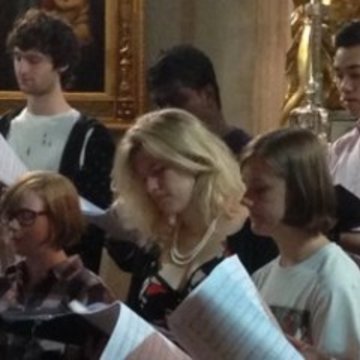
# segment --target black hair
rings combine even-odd
[[[355,20],[344,24],[340,29],[336,35],[335,40],[335,46],[336,48],[343,47],[351,47],[360,45],[360,20]]]
[[[171,48],[164,52],[155,64],[149,68],[147,76],[147,82],[150,93],[160,88],[164,88],[173,86],[177,84],[196,89],[201,89],[208,85],[212,86],[214,90],[215,99],[219,107],[221,107],[221,102],[217,80],[213,65],[210,59],[205,53],[191,45],[180,45]]]
[[[63,68],[64,69],[61,73],[61,80],[63,86],[69,85],[72,79],[72,75],[73,71],[80,59],[80,47],[76,36],[72,29],[71,25],[55,14],[39,9],[32,8],[22,16],[16,20],[13,28],[10,32],[7,38],[7,50],[10,54],[16,46],[23,51],[34,49],[44,54],[49,56],[52,60],[55,69]]]

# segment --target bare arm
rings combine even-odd
[[[360,256],[360,232],[349,232],[345,233],[341,233],[340,236],[340,240],[339,244],[344,250]]]

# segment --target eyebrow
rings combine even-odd
[[[360,64],[353,64],[351,65],[345,66],[343,69],[350,70],[355,70],[360,69]],[[339,70],[341,69],[339,66],[334,65],[334,69],[338,71]]]

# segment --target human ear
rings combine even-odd
[[[215,90],[213,86],[210,84],[206,84],[208,85],[205,85],[202,91],[205,97],[208,102],[216,102]]]
[[[66,65],[62,66],[57,69],[60,74],[64,73],[65,72],[69,69],[69,65]]]

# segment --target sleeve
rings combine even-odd
[[[237,254],[240,260],[249,274],[253,274],[257,270],[272,261],[278,254],[278,250],[272,238],[256,235],[251,229],[251,223],[248,218],[241,230],[227,238],[227,247],[231,254]]]
[[[259,292],[261,292],[261,290],[263,286],[266,281],[268,275],[270,271],[269,265],[264,265],[264,266],[257,270],[255,273],[251,274],[251,278],[252,280]]]
[[[81,195],[98,206],[103,208],[107,208],[111,202],[112,198],[111,189],[111,173],[115,149],[114,141],[106,128],[97,122],[90,130],[91,132],[89,138],[86,143],[80,161],[80,169],[76,174],[74,180],[75,184]]]
[[[328,149],[328,160],[330,171],[333,174],[335,168],[341,156],[347,149],[351,149],[358,140],[359,135],[358,134],[359,132],[357,128],[354,128],[340,137],[331,144]]]
[[[71,281],[68,289],[72,295],[72,300],[75,299],[87,306],[96,303],[111,303],[115,301],[115,297],[108,287],[105,284],[102,279],[89,270],[85,268]]]
[[[360,294],[360,283],[355,280],[352,282],[346,279],[341,283],[337,282],[336,286],[334,281],[329,285],[319,284],[319,290],[310,302],[313,303],[313,309],[311,317],[311,326],[314,345],[321,351],[340,359],[360,359],[360,308],[359,304]],[[347,277],[352,274],[342,274]]]

